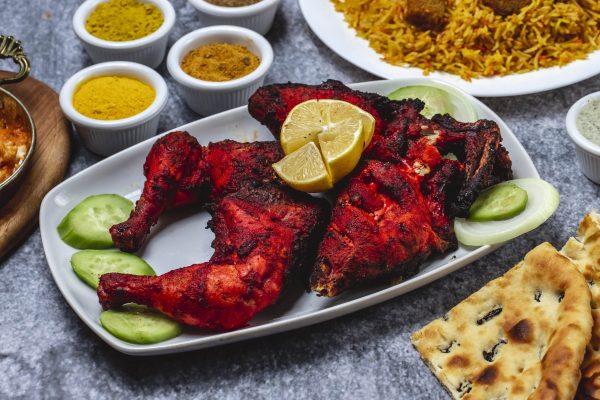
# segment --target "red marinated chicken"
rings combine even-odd
[[[229,330],[244,326],[254,315],[277,299],[283,287],[286,275],[312,262],[322,231],[323,224],[327,219],[325,202],[303,193],[294,192],[281,185],[270,165],[283,157],[278,142],[240,143],[228,140],[201,147],[194,138],[185,132],[173,132],[159,139],[150,151],[144,167],[147,180],[141,197],[128,220],[111,228],[114,243],[123,250],[134,251],[139,247],[164,210],[193,202],[207,204],[214,218],[208,223],[216,235],[212,245],[216,250],[210,261],[175,270],[158,277],[145,277],[113,273],[102,275],[98,289],[99,298],[104,308],[114,308],[128,302],[149,305],[183,323],[200,328],[214,330]]]
[[[226,196],[212,207],[213,219],[209,225],[216,235],[212,245],[216,251],[210,261],[174,270],[157,277],[151,277],[112,273],[102,275],[98,289],[98,295],[103,308],[113,308],[129,302],[147,305],[159,310],[177,321],[199,328],[213,330],[230,330],[244,326],[256,313],[277,300],[284,284],[286,275],[299,269],[306,262],[310,263],[311,247],[317,244],[323,232],[319,227],[326,219],[326,205],[322,200],[275,185],[265,185],[255,188],[246,187]]]
[[[278,179],[270,165],[283,157],[278,142],[265,142],[243,143],[227,140],[210,144],[206,147],[201,146],[194,137],[185,132],[173,132],[157,140],[153,146],[144,164],[144,173],[146,180],[142,194],[128,220],[111,227],[110,232],[116,247],[124,251],[133,252],[139,250],[149,233],[152,226],[156,224],[160,215],[166,210],[183,206],[193,203],[202,204],[214,200],[220,200],[224,195],[234,192],[247,185],[261,185],[265,183],[274,182]]]
[[[284,156],[278,141],[242,143],[231,140],[225,140],[209,144],[205,149],[204,154],[205,172],[209,179],[210,201],[217,201],[227,194],[236,192],[244,186],[256,187],[271,183],[281,183],[271,165],[279,160]]]
[[[372,114],[376,121],[374,136],[369,146],[363,154],[363,158],[377,159],[383,161],[402,162],[409,140],[422,136],[442,135],[443,139],[437,145],[443,153],[452,152],[465,167],[466,175],[457,198],[449,200],[456,215],[465,216],[471,203],[479,192],[490,185],[508,179],[512,176],[511,162],[505,149],[501,144],[501,136],[497,123],[483,119],[474,123],[461,123],[448,116],[435,116],[432,121],[419,114],[424,105],[420,100],[395,101],[381,95],[353,90],[338,81],[329,80],[320,85],[290,84],[277,84],[261,87],[249,99],[249,113],[267,127],[278,138],[282,125],[291,109],[300,103],[310,99],[335,99],[349,102]]]
[[[145,167],[147,182],[130,220],[110,229],[117,247],[130,251],[138,248],[161,213],[170,208],[193,202],[208,204],[213,217],[209,225],[215,233],[214,254],[209,262],[175,270],[158,277],[142,277],[120,274],[106,274],[101,277],[98,294],[104,308],[116,307],[129,301],[149,305],[186,324],[206,329],[227,330],[243,326],[258,312],[278,298],[287,274],[314,258],[312,247],[319,247],[311,278],[311,287],[321,295],[333,296],[349,288],[397,276],[407,277],[415,272],[418,265],[432,255],[449,251],[457,246],[451,223],[452,216],[467,215],[469,206],[480,191],[497,182],[512,178],[511,163],[495,123],[483,120],[472,124],[460,123],[447,116],[435,116],[431,121],[419,115],[423,105],[419,100],[393,101],[379,95],[354,91],[334,80],[315,86],[292,84],[267,86],[258,90],[250,99],[249,112],[278,136],[283,122],[293,106],[310,99],[337,99],[347,101],[371,113],[376,119],[375,133],[362,161],[350,177],[339,185],[339,193],[324,238],[320,226],[328,221],[325,204],[320,200],[283,187],[270,166],[282,157],[277,141],[245,144],[227,141],[201,146],[185,133],[173,133],[159,140],[151,152]],[[176,157],[180,147],[185,149],[184,157]]]
[[[393,277],[408,277],[416,272],[416,267],[432,255],[454,249],[457,245],[451,223],[451,217],[466,215],[471,204],[480,191],[493,184],[511,178],[511,164],[506,151],[502,146],[499,128],[494,122],[483,120],[471,124],[458,122],[448,116],[435,116],[432,121],[420,115],[424,103],[417,100],[393,101],[377,94],[355,91],[334,80],[317,86],[294,84],[270,85],[260,89],[250,98],[249,111],[277,137],[289,111],[298,104],[309,99],[335,99],[347,101],[371,113],[376,119],[375,132],[371,143],[363,155],[364,160],[346,182],[334,205],[331,220],[321,243],[311,279],[311,288],[321,295],[334,296],[349,288]]]
[[[157,140],[149,152],[144,165],[144,173],[146,180],[142,194],[128,220],[124,222],[111,227],[110,232],[116,247],[122,250],[131,252],[136,251],[140,248],[151,228],[157,222],[159,217],[166,209],[191,203],[197,201],[203,197],[207,179],[203,170],[198,167],[202,161],[202,148],[195,138],[184,132],[174,132]]]
[[[318,293],[330,296],[335,295],[350,287],[399,275],[407,276],[415,273],[417,267],[432,254],[445,252],[456,247],[455,240],[446,218],[436,222],[435,211],[436,203],[425,197],[421,189],[421,181],[410,166],[374,160],[368,160],[337,198],[330,223],[321,245],[315,269],[311,277],[311,288]],[[450,170],[450,178],[460,174],[460,169],[448,160],[446,164]]]

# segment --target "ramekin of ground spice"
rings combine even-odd
[[[239,7],[248,6],[257,3],[262,0],[205,0],[209,3],[213,4],[217,6],[230,7]]]
[[[100,120],[115,120],[127,118],[138,114],[150,106],[154,100],[156,96],[154,89],[149,85],[137,79],[125,76],[98,76],[90,79],[84,82],[78,87],[73,96],[73,106],[78,112],[87,117]]]
[[[228,25],[233,25],[248,28],[264,36],[268,32],[272,25],[280,0],[187,0],[198,12],[198,18],[201,26]]]
[[[87,31],[94,36],[104,40],[121,42],[135,40],[149,35],[157,30],[164,23],[164,17],[160,9],[155,5],[151,3],[143,3],[137,0],[109,0],[98,5],[87,18],[85,26]]]
[[[76,11],[73,20],[73,27],[76,34],[82,41],[86,50],[94,62],[121,60],[138,62],[153,68],[157,67],[164,57],[169,35],[175,23],[175,12],[169,0],[86,0]]]
[[[140,64],[128,62],[108,62],[94,65],[78,72],[66,82],[61,90],[59,99],[62,110],[68,119],[72,121],[83,143],[90,151],[102,155],[109,155],[155,135],[158,127],[159,116],[167,101],[168,95],[166,83],[158,73],[150,68]]]
[[[181,69],[192,77],[206,81],[221,82],[237,79],[249,74],[257,68],[260,63],[260,59],[246,47],[240,44],[220,43],[211,43],[199,47],[187,53],[181,62]]]
[[[171,48],[167,57],[167,67],[171,75],[180,85],[182,96],[190,108],[202,115],[209,115],[246,104],[250,95],[261,86],[273,60],[273,51],[268,41],[262,36],[248,29],[232,26],[216,26],[196,30],[182,37]]]

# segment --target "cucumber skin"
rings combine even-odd
[[[175,337],[181,334],[182,330],[182,326],[177,322],[170,319],[157,311],[151,309],[137,304],[130,303],[123,306],[121,310],[109,310],[102,312],[99,319],[102,326],[110,333],[114,336],[129,343],[140,344],[151,344],[161,342]],[[142,321],[141,325],[135,326],[145,315],[152,316],[146,321]],[[162,320],[156,321],[157,317]]]
[[[97,289],[99,282],[99,275],[97,276],[85,265],[87,261],[88,257],[99,256],[107,257],[110,262],[110,258],[121,259],[130,259],[132,262],[129,269],[116,268],[104,271],[103,273],[113,272],[134,274],[135,275],[156,276],[156,273],[150,265],[144,260],[132,254],[114,250],[84,250],[73,254],[70,262],[74,272],[80,279],[94,289]]]
[[[440,114],[448,114],[453,115],[454,108],[450,100],[450,94],[445,90],[441,88],[429,85],[412,85],[399,88],[387,95],[392,100],[419,99],[425,103],[425,107],[421,112],[421,114],[430,119],[433,115]],[[434,97],[438,102],[437,104],[432,104],[431,100]],[[430,100],[429,105],[426,100]],[[439,109],[435,107],[439,105]]]
[[[70,227],[71,223],[70,224],[69,213],[58,226],[57,229],[59,236],[64,242],[70,246],[80,250],[87,249],[107,249],[113,247],[113,242],[111,237],[109,241],[107,238],[98,238],[91,240],[84,238],[79,235]]]
[[[79,232],[76,219],[78,214],[83,212],[88,208],[88,204],[95,201],[102,200],[106,203],[108,200],[119,204],[129,216],[135,205],[131,201],[119,195],[113,194],[102,194],[100,195],[94,195],[87,197],[70,210],[57,227],[58,235],[64,242],[72,247],[79,249],[105,249],[113,247],[113,242],[108,229],[100,237],[98,234],[86,235],[86,232]],[[115,221],[116,224],[124,221]]]
[[[485,209],[485,204],[477,209],[473,211],[473,209],[479,199],[479,196],[472,205],[470,211],[469,220],[477,222],[500,221],[512,218],[522,213],[526,208],[528,201],[528,195],[527,191],[512,183],[508,182],[503,182],[487,189],[479,195],[481,196],[487,192],[496,188],[500,188],[515,189],[520,192],[522,197],[524,197],[524,201],[511,209],[501,212],[497,211],[495,212]],[[500,196],[504,194],[500,192],[495,196]]]

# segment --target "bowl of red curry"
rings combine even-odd
[[[6,90],[0,87],[0,206],[7,202],[13,196],[25,175],[31,160],[35,145],[35,125],[29,112],[20,100]],[[5,51],[6,55],[0,52],[0,58],[12,58],[20,67],[20,71],[14,76],[7,78],[0,79],[0,84],[15,83],[25,79],[29,72],[29,63],[23,52],[19,42],[10,37],[0,36],[0,51]]]

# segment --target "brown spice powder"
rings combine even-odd
[[[202,46],[188,53],[183,59],[181,63],[181,68],[189,75],[200,80],[219,82],[237,79],[249,74],[259,66],[260,62],[260,58],[242,45],[237,45],[225,43],[215,43]]]
[[[218,6],[231,7],[238,7],[250,5],[257,3],[262,0],[206,0],[207,2]]]

